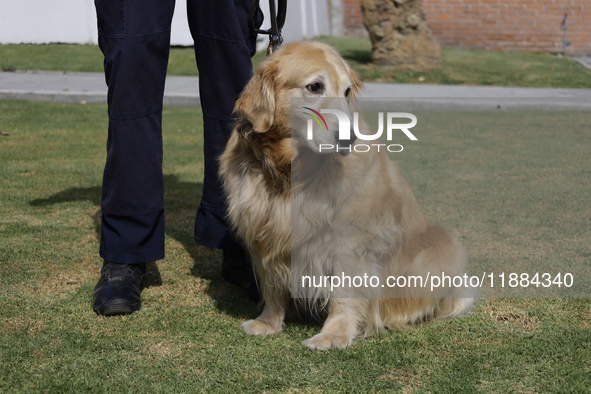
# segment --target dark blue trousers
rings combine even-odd
[[[170,30],[175,0],[94,0],[98,16],[99,44],[105,58],[104,62],[108,94],[108,110],[109,118],[106,167],[104,171],[101,206],[102,220],[100,254],[105,260],[121,263],[139,263],[164,259],[164,191],[162,167],[162,103],[170,43]],[[205,167],[202,198],[195,222],[195,240],[206,247],[240,251],[240,246],[229,232],[226,220],[225,198],[219,178],[217,158],[222,153],[231,132],[233,120],[232,112],[235,101],[252,74],[251,56],[255,53],[256,35],[248,30],[247,17],[250,0],[188,0],[188,16],[200,77],[200,94],[204,120],[204,145]],[[257,15],[258,23],[263,22],[260,11]]]

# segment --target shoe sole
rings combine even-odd
[[[130,314],[137,311],[141,308],[141,303],[131,304],[124,300],[115,300],[108,303],[103,304],[98,307],[93,308],[95,312],[99,315],[108,316],[117,315]]]

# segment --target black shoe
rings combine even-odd
[[[256,282],[252,267],[252,263],[248,254],[243,251],[233,251],[223,250],[222,275],[223,279],[230,283],[243,288],[247,291],[249,299],[256,302],[260,299],[260,294]]]
[[[109,262],[105,261],[103,265],[100,278],[94,290],[94,299],[93,310],[99,315],[116,315],[132,313],[140,309],[141,305],[140,294],[140,287],[146,268],[145,263],[139,264],[122,264]]]

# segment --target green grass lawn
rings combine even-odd
[[[389,331],[340,351],[312,352],[302,346],[301,341],[319,332],[321,325],[311,322],[290,324],[282,333],[264,338],[244,336],[239,323],[257,315],[257,308],[240,290],[220,280],[221,253],[194,244],[193,222],[200,196],[203,169],[201,112],[194,108],[166,108],[164,114],[166,236],[167,258],[150,266],[141,310],[131,316],[97,317],[91,309],[92,293],[102,262],[98,255],[100,183],[104,163],[107,121],[106,106],[0,101],[0,130],[8,134],[0,137],[0,392],[263,392],[278,393],[363,392],[440,393],[576,393],[591,392],[591,302],[587,299],[487,299],[478,301],[475,310],[466,318],[425,323],[404,332]],[[499,128],[487,127],[501,117],[496,113],[451,115],[425,114],[436,125],[422,129],[419,140],[397,156],[403,172],[429,219],[447,226],[467,246],[471,262],[493,264],[550,261],[564,264],[589,262],[591,174],[588,150],[591,140],[586,114],[528,116],[533,127],[526,127],[525,115],[504,113]],[[568,121],[568,128],[543,128]]]
[[[591,72],[568,58],[546,55],[491,52],[449,48],[443,48],[443,63],[441,68],[417,72],[409,72],[375,66],[370,63],[371,45],[369,39],[361,38],[323,37],[318,40],[334,45],[358,73],[365,82],[376,81],[380,82],[508,86],[531,87],[576,88],[591,88]],[[98,46],[82,45],[52,44],[47,45],[0,45],[0,67],[7,69],[13,67],[19,70],[86,71],[95,72],[102,72],[102,55]],[[197,75],[193,48],[171,48],[168,73],[172,75]],[[265,58],[262,52],[255,55],[252,62],[257,64]]]

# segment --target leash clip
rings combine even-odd
[[[277,36],[278,35],[273,35],[269,37],[269,44],[267,48],[267,57],[269,56],[278,49],[283,42],[283,38],[281,35]]]
[[[286,14],[287,0],[278,0],[278,7],[277,12],[275,6],[275,0],[269,0],[269,4],[271,24],[271,28],[267,30],[258,29],[254,27],[254,16],[259,4],[259,0],[253,0],[249,10],[248,20],[249,28],[254,32],[258,34],[265,34],[269,35],[269,44],[267,48],[267,57],[277,50],[283,42],[283,38],[281,32],[281,30],[285,22]]]

